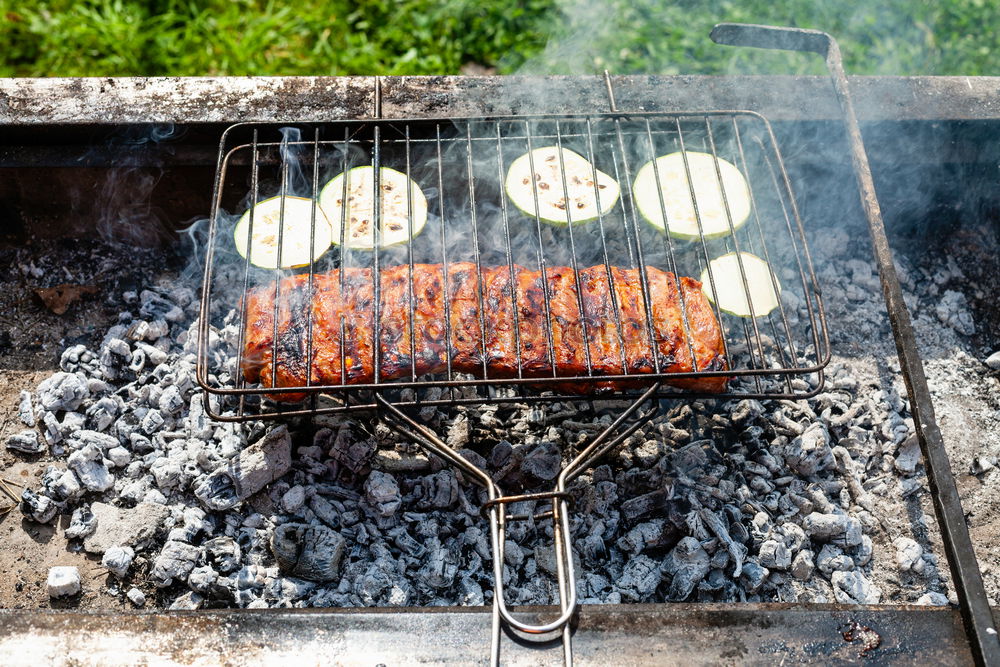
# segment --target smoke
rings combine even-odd
[[[81,209],[98,211],[97,233],[105,241],[143,247],[155,246],[169,239],[173,223],[162,208],[156,205],[154,191],[163,175],[163,167],[149,165],[149,160],[142,156],[149,153],[172,154],[172,141],[182,138],[184,131],[171,124],[158,124],[152,126],[128,127],[111,138],[108,148],[112,154],[120,153],[119,165],[109,169],[92,202],[77,201]]]

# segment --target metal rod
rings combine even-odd
[[[884,295],[914,419],[914,425],[923,456],[942,537],[974,659],[982,665],[1000,665],[1000,643],[958,492],[942,436],[935,419],[934,410],[909,312],[904,300],[887,237],[862,136],[854,110],[838,44],[833,37],[820,31],[737,24],[719,24],[712,31],[711,38],[718,43],[772,49],[814,52],[824,57],[844,115],[850,149],[861,200],[867,219]]]

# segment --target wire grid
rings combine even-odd
[[[725,392],[708,394],[662,385],[657,397],[802,398],[820,392],[830,352],[822,301],[792,190],[768,121],[752,111],[713,112],[523,116],[491,119],[371,120],[295,126],[244,124],[228,128],[221,142],[207,246],[199,332],[198,381],[209,394],[208,409],[215,419],[236,420],[313,414],[377,407],[375,393],[397,405],[438,406],[470,403],[574,400],[599,381],[629,380],[629,386],[703,377],[731,377]],[[312,286],[317,276],[336,269],[368,268],[374,277],[389,267],[408,266],[410,323],[414,323],[413,273],[415,264],[451,265],[471,261],[479,272],[494,265],[541,271],[564,265],[573,269],[579,291],[579,270],[593,266],[639,269],[648,340],[654,340],[647,265],[681,276],[699,277],[705,269],[716,293],[710,259],[732,252],[751,252],[768,262],[780,284],[782,297],[776,310],[760,318],[738,318],[713,307],[724,334],[723,347],[730,368],[674,373],[664,372],[654,344],[652,372],[611,374],[592,366],[588,350],[585,373],[567,377],[552,364],[550,377],[525,376],[521,371],[517,292],[510,288],[518,362],[516,377],[490,377],[484,354],[482,374],[461,374],[452,369],[451,330],[446,329],[446,368],[435,376],[418,376],[415,362],[408,377],[383,379],[379,369],[382,319],[379,280],[375,280],[371,322],[375,372],[371,383],[314,384],[308,371],[302,387],[248,385],[240,371],[247,327],[246,296],[254,287],[272,286],[274,314],[271,356],[280,360],[277,313],[282,301],[281,279],[297,272]],[[296,271],[257,268],[235,251],[233,225],[251,204],[280,194],[313,198],[313,225],[319,213],[315,199],[329,179],[357,166],[373,166],[373,189],[380,191],[380,167],[391,167],[413,179],[428,197],[428,220],[423,230],[399,246],[372,250],[349,249],[341,236],[324,255]],[[731,233],[722,238],[675,239],[647,223],[639,213],[632,188],[638,168],[657,157],[678,151],[707,153],[733,163],[743,175],[749,188],[751,211],[747,224],[735,226],[725,188],[720,187]],[[509,164],[521,155],[547,145],[574,151],[621,184],[621,200],[608,212],[585,224],[552,225],[516,210],[502,188]],[[304,305],[298,324],[311,360],[314,340],[312,309]],[[550,362],[554,356],[548,289],[545,294],[545,339]],[[304,402],[286,404],[270,398],[291,393],[307,395]],[[213,344],[219,332],[230,332],[222,354]],[[411,361],[419,347],[411,324],[408,343]],[[587,313],[581,299],[583,334],[587,341]],[[611,392],[611,398],[637,393],[639,388]],[[380,209],[376,207],[374,224],[377,246]],[[683,317],[688,318],[682,293],[677,287]],[[412,203],[407,189],[407,206],[412,230]],[[448,281],[444,279],[444,304],[448,308]],[[627,335],[616,320],[620,341]],[[660,193],[661,214],[668,219]],[[691,200],[697,206],[690,176]]]

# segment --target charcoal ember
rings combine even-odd
[[[482,586],[469,576],[460,576],[457,586],[459,604],[466,606],[481,606],[485,605],[485,597],[483,591]]]
[[[820,550],[816,557],[816,566],[824,574],[829,575],[836,571],[849,571],[855,569],[855,563],[849,556],[845,554],[841,548],[832,544],[825,544]]]
[[[204,532],[209,532],[209,526],[206,520],[204,511],[197,507],[189,507],[183,511],[181,518],[180,526],[176,526],[169,531],[167,539],[190,543],[194,543],[199,535]]]
[[[446,509],[454,506],[457,501],[460,491],[456,477],[454,472],[447,468],[436,473],[424,477],[422,481],[424,494],[417,506],[423,508]]]
[[[85,377],[76,373],[58,372],[41,382],[37,389],[37,393],[41,407],[45,410],[52,412],[59,411],[75,411],[90,394]]]
[[[67,539],[75,539],[84,538],[93,533],[97,526],[97,521],[95,516],[92,512],[89,505],[81,505],[74,509],[72,513],[69,526],[65,530],[64,534]]]
[[[765,412],[763,405],[758,401],[754,399],[744,399],[736,403],[732,408],[730,415],[732,422],[738,425],[748,425],[756,419],[762,416]]]
[[[75,500],[81,493],[82,488],[79,480],[72,470],[65,470],[50,466],[46,471],[42,479],[43,494],[60,503]]]
[[[829,436],[825,426],[819,422],[815,422],[807,428],[786,447],[784,457],[788,467],[802,475],[807,476],[814,475],[832,465],[834,461],[830,445]]]
[[[423,566],[417,571],[417,579],[420,585],[424,585],[435,590],[441,590],[446,589],[452,585],[458,573],[458,559],[456,550],[445,547],[437,537],[433,536],[429,538],[425,544],[427,551]]]
[[[31,392],[23,390],[20,393],[18,405],[18,416],[20,420],[25,426],[32,427],[36,427],[37,421]]]
[[[204,556],[204,562],[223,574],[227,574],[239,568],[242,554],[240,544],[230,537],[222,536],[210,539],[202,544],[202,548]]]
[[[225,466],[199,479],[194,487],[194,493],[207,509],[218,511],[230,509],[261,490],[268,484],[284,475],[291,467],[291,437],[286,426],[281,425],[247,448]]]
[[[144,548],[161,529],[170,512],[168,508],[159,504],[148,502],[143,502],[128,510],[105,503],[93,503],[90,508],[96,528],[84,540],[84,549],[89,553],[101,554],[115,546],[128,546],[138,549]]]
[[[379,471],[372,471],[364,485],[366,502],[376,516],[384,518],[393,517],[401,507],[402,500],[398,484],[393,476]]]
[[[168,610],[173,611],[192,611],[200,609],[204,601],[204,596],[194,591],[190,591],[179,596],[169,605]]]
[[[458,414],[452,421],[448,427],[446,438],[446,443],[452,450],[460,450],[466,447],[470,440],[470,427],[468,417],[464,414]]]
[[[968,306],[965,295],[961,292],[953,290],[946,290],[938,300],[935,306],[935,312],[940,322],[952,328],[957,332],[966,336],[972,336],[976,332],[974,320]]]
[[[813,555],[811,551],[804,549],[796,554],[791,565],[791,572],[794,577],[801,581],[807,580],[812,576],[814,569]]]
[[[552,442],[542,442],[524,455],[520,466],[522,473],[532,479],[539,481],[550,481],[555,479],[560,472],[562,459],[560,449]]]
[[[354,591],[364,606],[373,606],[377,605],[380,597],[391,589],[395,581],[391,574],[386,571],[384,563],[377,561],[365,571],[363,575],[355,580]]]
[[[165,491],[177,488],[182,486],[185,475],[184,467],[185,461],[179,453],[171,453],[171,455],[158,457],[154,460],[149,469],[155,480],[157,487]]]
[[[71,453],[67,461],[69,468],[75,472],[81,483],[87,490],[101,492],[108,490],[114,485],[115,477],[106,467],[101,449],[96,444],[89,444]]]
[[[36,522],[44,524],[50,522],[56,515],[58,511],[58,507],[57,503],[47,496],[38,494],[29,489],[24,489],[21,495],[21,499],[19,507],[23,515]]]
[[[131,461],[131,453],[126,448],[119,446],[108,449],[107,458],[111,463],[112,467],[118,468],[122,468],[128,465]]]
[[[176,415],[181,411],[185,404],[185,402],[180,390],[177,386],[172,385],[166,388],[160,395],[157,401],[157,407],[161,413],[168,415]]]
[[[424,546],[416,540],[402,527],[397,527],[388,531],[387,535],[392,541],[395,546],[403,553],[418,559],[423,557],[426,550]]]
[[[625,565],[616,583],[616,588],[624,599],[633,602],[640,602],[649,598],[656,590],[663,578],[664,571],[668,569],[666,562],[662,565],[645,554],[640,554],[630,559]],[[682,595],[681,600],[690,593],[690,589],[685,593],[680,593],[681,587],[688,584],[684,583],[675,588],[672,583],[671,589]],[[686,577],[682,572],[674,570],[674,580]],[[695,585],[698,581],[691,581],[691,589]],[[698,580],[702,579],[699,575]]]
[[[665,519],[660,518],[638,524],[617,540],[616,546],[624,552],[636,555],[647,549],[669,546],[678,541],[676,528]]]
[[[733,577],[739,577],[741,573],[743,564],[747,556],[747,548],[743,543],[747,541],[747,536],[738,533],[739,541],[734,539],[723,516],[706,508],[701,508],[698,513],[703,525],[725,546],[726,552],[733,563]],[[742,530],[742,525],[737,521],[736,526]]]
[[[105,551],[102,560],[102,565],[118,578],[124,578],[132,564],[135,556],[135,552],[131,547],[125,546],[115,546]]]
[[[88,427],[96,431],[104,431],[112,424],[119,413],[119,404],[114,398],[105,396],[99,399],[94,403],[88,407],[85,413]]]
[[[331,528],[336,529],[340,527],[341,523],[338,510],[332,503],[320,495],[314,495],[309,500],[309,507],[319,520]]]
[[[707,575],[710,568],[710,558],[700,542],[690,535],[681,539],[678,543],[668,554],[663,563],[663,571],[671,577],[670,585],[668,591],[668,599],[672,601],[681,601],[687,599],[698,583]]]
[[[894,466],[897,471],[905,475],[910,475],[914,473],[921,460],[921,454],[918,441],[916,436],[911,436],[903,441],[895,455],[894,462]]]
[[[488,461],[489,466],[493,471],[492,476],[495,481],[515,481],[507,479],[514,471],[519,471],[521,460],[524,454],[523,449],[520,448],[516,449],[507,440],[500,440],[492,449]]]
[[[37,431],[33,430],[24,430],[9,437],[6,443],[7,450],[26,454],[39,454],[45,451],[46,447],[44,443],[39,440]]]
[[[344,538],[337,532],[324,526],[288,523],[280,525],[273,531],[270,543],[272,552],[282,572],[311,581],[325,582],[337,580],[345,543]]]
[[[759,562],[762,566],[771,570],[787,570],[791,567],[792,556],[791,552],[785,544],[776,540],[771,539],[762,543],[760,547],[758,556]]]
[[[836,601],[843,604],[878,604],[882,596],[882,591],[865,577],[860,571],[836,571],[830,576]]]
[[[134,607],[139,608],[143,607],[146,601],[146,597],[144,593],[136,587],[131,587],[126,594],[126,597]]]
[[[162,429],[166,423],[166,419],[159,410],[149,409],[145,414],[140,421],[139,426],[142,432],[150,436]]]
[[[621,504],[621,514],[626,520],[633,521],[645,518],[666,508],[673,495],[672,487],[661,489],[625,500]]]
[[[105,452],[120,445],[118,439],[111,435],[92,430],[79,430],[72,433],[68,438],[67,443],[70,448],[76,450],[82,450],[88,447],[96,448],[99,452]]]
[[[150,290],[143,290],[140,294],[140,307],[139,312],[142,317],[154,320],[164,320],[167,322],[178,322],[183,319],[184,313],[182,308],[163,296]],[[147,328],[147,336],[150,334]]]
[[[762,566],[754,560],[750,559],[744,565],[740,579],[744,584],[747,593],[754,593],[758,591],[767,579],[770,573],[768,569]]]
[[[185,580],[200,558],[200,548],[175,540],[169,540],[164,545],[153,562],[149,577],[158,588],[164,588],[171,585],[175,579]]]
[[[377,442],[374,438],[356,439],[350,426],[346,423],[340,425],[335,435],[331,429],[320,429],[314,437],[314,443],[327,451],[330,458],[339,466],[357,475],[366,474],[377,451]]]
[[[280,500],[280,506],[283,511],[288,514],[296,514],[303,506],[306,499],[306,493],[305,489],[302,485],[296,484],[287,490],[282,496]]]
[[[894,540],[893,544],[896,549],[896,562],[898,567],[901,572],[906,572],[911,571],[917,573],[923,572],[925,565],[923,558],[923,548],[915,541],[911,538],[903,537],[899,537]]]
[[[193,591],[203,594],[208,594],[213,588],[219,578],[219,574],[211,567],[206,565],[201,565],[193,568],[187,576],[187,584]]]
[[[826,514],[814,512],[805,517],[803,527],[806,533],[814,540],[823,542],[832,541],[847,546],[856,546],[861,543],[862,529],[860,522],[855,518],[842,514]]]

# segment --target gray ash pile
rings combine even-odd
[[[61,355],[61,370],[21,397],[21,430],[6,439],[11,456],[52,459],[39,484],[24,491],[20,509],[31,522],[48,522],[69,515],[69,546],[101,557],[108,574],[99,585],[123,601],[169,608],[436,605],[487,605],[493,596],[488,526],[478,513],[485,495],[455,472],[367,415],[239,424],[210,421],[195,376],[196,284],[180,278],[121,293],[121,315],[99,343],[70,345]],[[822,268],[835,351],[824,392],[806,401],[663,401],[657,417],[573,485],[572,529],[581,602],[733,601],[906,602],[945,604],[950,593],[904,389],[893,363],[891,338],[872,265],[847,258],[846,244],[834,234],[819,239],[817,255],[833,259]],[[620,413],[620,403],[578,401],[533,405],[513,404],[422,410],[418,418],[510,492],[550,489],[562,461]],[[551,520],[526,520],[509,526],[504,572],[510,604],[549,603],[556,592]],[[934,341],[950,358],[965,355],[967,376],[997,384],[969,349],[970,311],[938,281],[935,293],[918,280],[919,266],[903,272],[914,303],[937,302],[934,321],[917,327],[947,328]],[[210,372],[233,375],[238,331],[228,323],[212,332]],[[957,455],[956,469],[980,460],[979,480],[995,474],[996,443],[983,442],[984,451]],[[527,515],[546,508],[523,504],[509,511]],[[987,570],[988,587],[995,595],[998,579]]]

